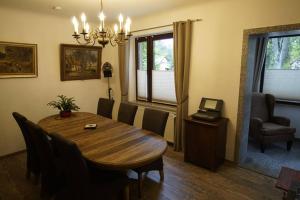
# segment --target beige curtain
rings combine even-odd
[[[119,69],[120,86],[121,92],[121,101],[128,101],[128,94],[129,76],[129,47],[130,43],[128,40],[128,43],[124,44],[119,44],[118,47],[118,51]]]
[[[177,104],[176,122],[175,129],[175,136],[174,147],[175,151],[184,151],[184,118],[186,118],[188,114],[188,101],[189,79],[190,62],[191,42],[191,38],[192,20],[187,20],[189,21],[174,22],[173,26],[174,42],[174,63],[175,69],[174,73],[175,77],[175,85]]]

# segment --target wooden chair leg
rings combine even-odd
[[[128,184],[124,189],[123,195],[124,195],[123,199],[125,200],[129,200],[130,198],[130,189]]]
[[[30,179],[31,173],[29,169],[27,169],[26,172],[26,179]]]
[[[264,153],[265,151],[265,146],[263,142],[260,144],[261,153]]]
[[[40,175],[38,174],[34,174],[33,184],[34,183],[36,185],[39,183]]]
[[[293,141],[288,141],[287,144],[287,151],[290,151],[292,147],[293,143]]]
[[[159,170],[160,178],[161,181],[165,180],[164,179],[164,171],[163,170]]]
[[[138,174],[138,197],[141,198],[142,197],[142,193],[141,195],[142,191],[142,174],[140,171]]]

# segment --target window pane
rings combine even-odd
[[[267,48],[266,59],[265,73],[263,91],[264,93],[268,93],[275,94],[276,98],[290,100],[300,100],[300,40],[300,36],[293,37],[287,37],[273,38],[269,39]]]
[[[156,40],[153,43],[153,54],[154,64],[152,72],[152,96],[153,100],[162,101],[172,102],[176,103],[175,89],[174,74],[173,51],[173,37],[168,39]]]
[[[137,94],[138,98],[145,99],[147,99],[147,59],[147,42],[145,41],[143,42],[139,42],[138,45],[138,65],[139,69],[137,71]]]

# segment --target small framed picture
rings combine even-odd
[[[0,42],[0,78],[12,78],[33,77],[37,77],[38,75],[37,52],[37,44],[14,43],[12,42]]]
[[[77,45],[61,44],[61,81],[79,80],[96,79],[101,79],[101,63],[102,49],[101,47]]]

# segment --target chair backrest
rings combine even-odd
[[[66,182],[68,186],[72,191],[77,192],[84,191],[90,181],[89,173],[88,168],[86,162],[82,156],[82,155],[76,144],[70,141],[65,139],[61,136],[55,133],[51,133],[52,143],[57,156],[58,156],[60,161],[61,161],[61,167],[64,172],[66,180]]]
[[[118,115],[118,121],[129,124],[129,125],[133,125],[135,117],[138,107],[138,106],[125,103],[121,103],[119,108]]]
[[[97,114],[107,118],[112,118],[112,113],[114,104],[114,100],[111,100],[103,98],[99,98],[97,112]]]
[[[27,126],[27,118],[20,114],[16,112],[13,112],[12,114],[13,116],[20,128],[25,141],[27,152],[27,166],[31,172],[38,173],[40,172],[40,163],[38,154],[35,146],[34,145],[33,139],[32,139]]]
[[[26,125],[27,118],[24,116],[16,112],[13,112],[12,114],[18,125],[21,131],[24,138],[27,150],[30,151],[31,146],[31,142],[29,136],[30,138]]]
[[[255,117],[259,118],[264,122],[268,122],[273,115],[274,111],[275,98],[273,95],[269,94],[258,93],[254,93],[252,94],[251,111],[251,118]]]
[[[30,136],[33,140],[34,145],[37,151],[38,156],[40,161],[41,170],[42,174],[45,173],[49,175],[54,174],[56,169],[54,163],[55,161],[53,149],[50,141],[47,135],[47,132],[42,129],[41,127],[27,119],[26,124],[28,128]]]
[[[156,133],[162,136],[164,136],[165,127],[166,125],[169,114],[168,112],[161,111],[157,110],[149,109],[146,108],[144,112],[143,120],[142,124],[142,128]]]

